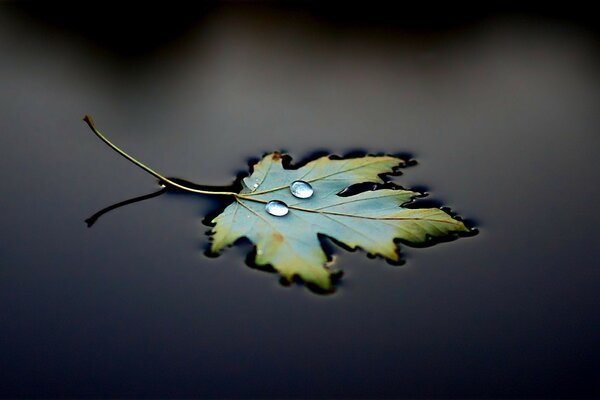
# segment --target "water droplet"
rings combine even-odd
[[[259,184],[259,183],[257,180],[253,185],[253,189],[254,189],[258,188]]]
[[[289,210],[288,206],[283,202],[278,200],[273,200],[271,201],[270,201],[266,204],[265,209],[269,214],[280,217],[280,216],[284,216],[288,214]]]
[[[304,198],[309,198],[313,195],[314,191],[311,185],[304,181],[298,180],[291,183],[290,188],[291,193],[296,197],[306,199]]]

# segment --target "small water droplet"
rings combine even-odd
[[[256,181],[253,185],[253,189],[254,189],[258,188],[259,184],[258,180],[257,183]]]
[[[296,197],[306,199],[304,198],[309,198],[313,195],[314,191],[311,185],[304,181],[298,180],[291,183],[290,188],[291,193]]]
[[[273,200],[271,201],[270,201],[266,204],[265,209],[269,214],[280,217],[280,216],[284,216],[288,214],[289,210],[288,206],[283,202],[278,200]]]

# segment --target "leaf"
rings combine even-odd
[[[203,195],[220,196],[231,196],[236,200],[213,220],[211,252],[216,253],[244,236],[256,245],[255,264],[260,266],[271,265],[289,282],[297,275],[310,285],[326,291],[332,289],[330,264],[319,239],[320,235],[328,236],[353,249],[361,247],[370,254],[382,256],[390,260],[399,261],[396,239],[419,244],[433,237],[442,237],[454,232],[470,232],[463,223],[439,209],[418,209],[401,207],[421,194],[415,192],[377,185],[385,182],[381,177],[406,163],[400,158],[388,156],[367,156],[351,159],[318,158],[297,169],[285,169],[280,153],[267,154],[255,167],[252,175],[242,181],[243,189],[239,192],[211,190],[182,180],[167,178],[136,159],[114,144],[98,131],[92,118],[86,114],[84,119],[96,136],[121,156],[158,179],[165,189],[176,189]],[[314,193],[307,198],[297,198],[290,192],[290,184],[299,180],[312,185]],[[103,214],[114,208],[157,195],[153,194],[120,203],[102,210],[86,220],[89,228]],[[265,207],[276,201],[283,206],[284,213],[272,216]],[[347,196],[354,190],[347,190],[355,184],[368,184],[373,190]]]
[[[430,237],[442,237],[454,232],[469,232],[464,224],[439,209],[431,208],[425,209],[400,207],[421,194],[411,191],[385,188],[364,192],[346,197],[338,196],[340,192],[352,185],[366,182],[385,183],[379,175],[393,173],[394,169],[405,164],[402,159],[390,156],[367,156],[359,158],[337,160],[325,156],[310,162],[298,169],[285,169],[279,152],[265,155],[255,166],[252,175],[242,180],[243,189],[231,204],[213,220],[211,251],[216,253],[243,237],[248,238],[256,247],[255,263],[260,266],[270,265],[290,282],[297,275],[305,282],[325,291],[332,290],[331,270],[328,264],[328,257],[321,245],[318,235],[325,235],[338,241],[353,249],[361,248],[373,255],[380,255],[390,260],[399,261],[396,240],[403,240],[414,243],[423,243]],[[315,191],[312,197],[305,199],[293,197],[288,186],[297,179],[310,183]],[[271,215],[265,211],[265,203],[272,200],[280,200],[288,205],[289,213],[282,217]]]

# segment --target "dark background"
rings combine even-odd
[[[503,10],[446,8],[399,9],[380,3],[202,3],[193,7],[171,2],[135,8],[112,3],[4,3],[0,3],[0,396],[11,397],[600,397],[599,199],[600,58],[593,12],[577,8]],[[83,220],[106,205],[159,189],[154,179],[119,157],[96,139],[81,119],[87,113],[94,116],[100,129],[119,145],[163,173],[209,185],[227,185],[265,151],[286,150],[298,161],[320,150],[343,155],[354,150],[412,154],[419,162],[393,181],[408,188],[427,190],[432,201],[423,205],[447,205],[481,229],[479,235],[423,249],[402,247],[407,264],[400,266],[335,248],[344,276],[335,295],[318,296],[300,285],[281,286],[276,276],[247,267],[244,262],[251,245],[234,246],[216,258],[207,258],[204,217],[221,206],[211,198],[173,192],[110,212],[88,230]]]

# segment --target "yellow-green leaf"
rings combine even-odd
[[[298,169],[285,169],[280,154],[271,152],[255,165],[252,175],[244,179],[242,192],[213,222],[211,250],[217,252],[242,237],[248,238],[256,247],[255,264],[260,265],[270,265],[289,281],[296,275],[304,281],[326,291],[332,290],[331,271],[327,263],[327,255],[321,246],[319,235],[331,237],[351,248],[359,247],[371,254],[378,255],[398,262],[399,257],[395,240],[400,239],[415,243],[422,243],[429,237],[442,237],[454,232],[469,232],[466,226],[443,211],[435,208],[422,209],[401,207],[420,194],[412,191],[385,188],[368,191],[345,197],[337,194],[353,184],[368,182],[383,183],[381,174],[392,173],[396,167],[404,165],[403,159],[390,156],[370,156],[339,160],[322,157],[310,162]],[[314,193],[310,198],[297,198],[290,192],[290,184],[298,179],[312,185]],[[273,200],[284,202],[290,211],[284,216],[270,215],[265,208],[265,204]]]

